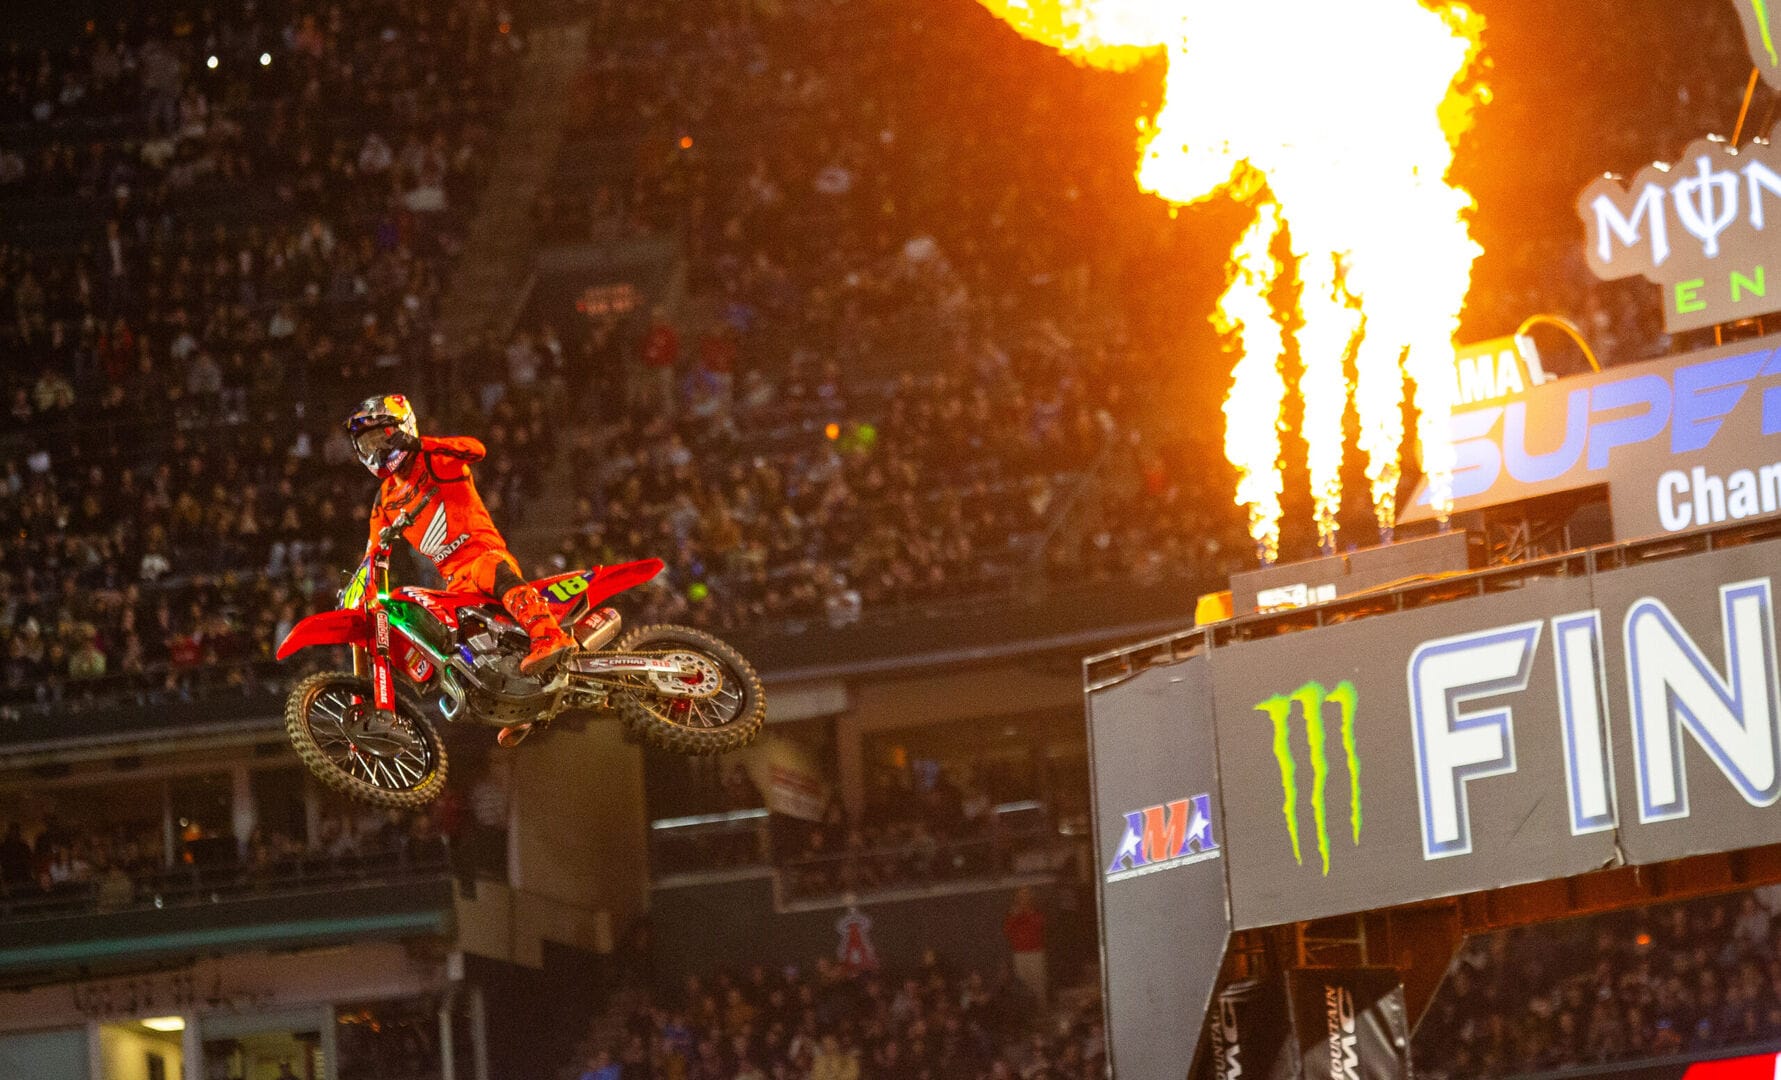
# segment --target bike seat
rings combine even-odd
[[[532,581],[560,622],[566,626],[585,618],[591,610],[617,593],[649,581],[662,572],[663,564],[659,559],[646,559],[608,566],[597,566],[589,570],[572,571]]]
[[[559,622],[565,626],[575,623],[585,616],[590,608],[585,592],[580,595],[565,609],[556,613]]]

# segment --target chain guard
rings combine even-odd
[[[464,721],[493,726],[547,723],[561,713],[571,711],[595,711],[611,708],[614,692],[624,692],[664,700],[704,699],[714,696],[724,683],[721,671],[710,658],[682,649],[670,650],[631,650],[619,655],[675,660],[684,664],[690,662],[703,670],[697,683],[684,683],[684,676],[658,672],[608,672],[596,674],[564,672],[548,681],[517,674],[518,655],[508,655],[478,672],[485,678],[492,673],[505,686],[532,692],[501,693],[464,685]]]

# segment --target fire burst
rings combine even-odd
[[[1429,8],[1413,0],[1280,0],[1266,4],[1205,0],[979,0],[1022,34],[1092,66],[1123,71],[1162,51],[1168,59],[1162,106],[1154,118],[1140,121],[1138,184],[1178,207],[1221,195],[1253,204],[1257,217],[1231,251],[1230,279],[1213,320],[1239,355],[1226,405],[1226,453],[1239,475],[1238,497],[1264,560],[1277,554],[1281,511],[1281,419],[1286,390],[1279,363],[1288,342],[1270,299],[1276,281],[1297,270],[1301,325],[1296,334],[1310,478],[1320,543],[1333,550],[1342,490],[1343,423],[1352,398],[1376,520],[1387,536],[1395,524],[1405,376],[1413,384],[1423,468],[1434,509],[1443,521],[1451,507],[1453,340],[1479,248],[1467,231],[1470,195],[1447,181],[1454,146],[1483,87],[1468,95],[1460,87],[1477,56],[1482,20],[1461,3]],[[1283,266],[1269,251],[1276,234],[1287,242],[1296,267]],[[1345,369],[1352,353],[1356,376],[1351,387]]]

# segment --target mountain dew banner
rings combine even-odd
[[[1401,1080],[1411,1075],[1408,1053],[1409,1031],[1401,982],[1395,970],[1379,968],[1350,969],[1298,969],[1287,972],[1286,980],[1289,1009],[1299,1067],[1296,1075],[1307,1080]]]
[[[1199,1080],[1290,1080],[1297,1075],[1297,1058],[1288,1006],[1280,978],[1238,980],[1220,989],[1207,1021],[1206,1053],[1195,1076]]]
[[[1401,984],[1395,971],[1378,968],[1306,968],[1268,978],[1237,980],[1221,988],[1207,1017],[1204,1048],[1194,1080],[1400,1080],[1409,1076],[1408,1029]]]

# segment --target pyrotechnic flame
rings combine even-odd
[[[1238,474],[1237,501],[1248,509],[1250,532],[1262,561],[1272,563],[1278,555],[1282,487],[1280,423],[1255,423],[1253,417],[1279,416],[1287,388],[1279,368],[1284,343],[1269,300],[1274,265],[1268,249],[1280,225],[1277,205],[1267,200],[1258,205],[1255,221],[1246,229],[1232,252],[1229,284],[1218,305],[1214,323],[1238,355],[1232,388],[1225,402],[1225,453]]]
[[[1278,0],[1267,4],[1197,0],[979,0],[1024,35],[1095,67],[1124,70],[1159,52],[1168,58],[1162,105],[1154,119],[1140,121],[1138,184],[1177,206],[1220,195],[1247,201],[1265,197],[1296,258],[1302,325],[1297,334],[1309,469],[1320,541],[1332,548],[1341,496],[1342,429],[1350,392],[1343,366],[1352,348],[1357,371],[1352,393],[1375,515],[1387,535],[1395,523],[1404,376],[1414,383],[1423,466],[1434,509],[1443,521],[1451,507],[1452,448],[1448,436],[1454,336],[1477,254],[1463,215],[1473,206],[1470,195],[1447,181],[1455,141],[1469,125],[1472,98],[1459,89],[1477,54],[1482,20],[1460,2],[1431,9],[1412,0]],[[1265,227],[1260,216],[1232,250],[1231,279],[1214,322],[1259,355],[1239,357],[1227,406],[1227,453],[1239,474],[1238,499],[1250,512],[1251,532],[1267,555],[1278,537],[1279,340],[1256,332],[1270,286],[1283,272],[1255,232]]]

